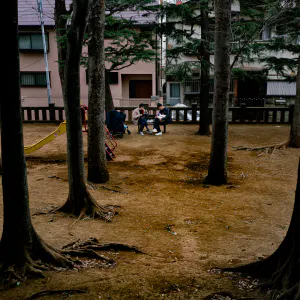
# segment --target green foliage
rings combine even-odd
[[[139,61],[148,62],[154,61],[157,56],[157,43],[153,29],[153,24],[146,24],[141,26],[141,30],[137,30],[136,22],[131,19],[126,19],[122,18],[121,13],[127,10],[136,11],[136,13],[143,11],[146,14],[154,10],[155,5],[150,5],[153,0],[106,0],[105,39],[110,41],[105,49],[106,56],[106,60],[109,66],[106,71],[120,70],[130,66]],[[67,34],[66,34],[56,38],[60,47],[66,48],[67,42]],[[83,53],[81,60],[81,65],[86,67],[88,63],[88,53]],[[89,33],[87,28],[87,32],[85,35],[85,46],[87,46],[89,41]],[[65,19],[70,19],[71,15],[65,15]],[[64,61],[60,61],[59,64],[63,65]]]
[[[252,49],[254,54],[257,55],[258,61],[266,65],[266,69],[275,71],[279,75],[286,77],[288,81],[292,79],[290,74],[294,72],[297,68],[300,55],[300,4],[295,5],[295,1],[281,1],[277,0],[269,1],[265,0],[265,4],[268,9],[264,19],[271,18],[270,26],[275,34],[270,40],[266,41],[258,47]]]
[[[182,70],[185,70],[190,63],[189,69],[195,66],[195,60],[202,63],[198,65],[199,70],[214,67],[208,62],[203,62],[203,51],[208,51],[213,55],[214,47],[214,19],[213,8],[209,0],[202,0],[198,1],[189,1],[181,5],[165,4],[160,8],[160,16],[165,22],[156,30],[160,35],[164,34],[173,45],[166,50],[168,60],[167,63],[168,66],[166,72],[174,77],[176,73],[175,70],[178,70],[177,79],[182,81],[183,75]],[[233,14],[231,27],[232,35],[232,53],[235,57],[231,67],[233,68],[236,63],[254,62],[253,52],[255,48],[251,45],[255,39],[259,38],[261,31],[264,26],[264,21],[265,8],[263,0],[257,1],[253,4],[245,0],[241,3],[243,11],[239,14]],[[207,16],[209,25],[208,33],[204,39],[199,29],[201,26],[201,20],[202,16]],[[190,62],[179,62],[183,56],[190,57]],[[188,71],[186,77],[190,76]],[[181,67],[177,64],[184,64]]]
[[[111,41],[105,49],[106,56],[106,60],[109,64],[109,71],[123,69],[139,61],[150,62],[156,58],[157,54],[157,42],[154,36],[152,27],[148,25],[140,27],[139,31],[134,27],[135,21],[119,18],[110,15],[106,17],[106,23],[105,38]]]

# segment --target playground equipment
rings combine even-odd
[[[63,121],[58,127],[58,128],[44,138],[39,141],[36,143],[28,146],[24,146],[24,153],[26,154],[30,154],[38,150],[55,139],[57,137],[62,134],[66,132],[66,121]],[[111,161],[116,157],[113,151],[117,148],[117,143],[114,138],[110,133],[106,127],[105,129],[105,143],[106,157],[108,161]],[[86,122],[87,118],[86,116],[87,107],[85,106],[86,108],[82,108],[82,112],[84,113],[83,124],[83,132],[87,132],[88,131]]]
[[[66,132],[66,120],[59,125],[57,129],[36,143],[28,146],[24,146],[24,153],[26,154],[30,154],[38,150],[44,146],[45,145],[49,143],[57,137],[62,134]]]
[[[117,146],[117,143],[113,136],[106,127],[105,136],[105,145],[106,155],[107,161],[112,161],[116,157],[113,151],[114,151]]]
[[[81,105],[81,112],[82,122],[83,128],[82,132],[87,132],[88,130],[87,124],[88,118],[88,107],[85,105]]]

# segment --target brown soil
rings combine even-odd
[[[117,193],[102,189],[90,191],[100,204],[121,205],[119,213],[110,224],[99,220],[81,220],[70,228],[75,219],[59,214],[33,215],[33,223],[38,232],[49,244],[60,247],[74,240],[95,237],[100,241],[124,243],[136,246],[147,254],[140,254],[112,251],[105,254],[116,259],[116,266],[106,269],[93,268],[79,271],[55,272],[46,272],[47,278],[42,280],[29,280],[14,289],[1,291],[0,299],[24,299],[35,293],[46,290],[69,289],[87,289],[88,294],[74,294],[71,299],[202,299],[209,294],[225,291],[241,296],[248,294],[226,276],[207,272],[214,267],[231,266],[256,260],[272,253],[283,239],[288,226],[293,206],[299,150],[289,149],[283,151],[277,150],[274,155],[243,151],[229,151],[229,167],[230,185],[218,187],[201,185],[201,179],[206,173],[209,160],[210,138],[195,135],[198,126],[186,125],[169,125],[166,134],[161,137],[133,134],[118,140],[117,159],[109,164],[111,180],[105,187],[120,190],[125,193]],[[66,135],[62,135],[46,146],[27,158],[31,212],[46,211],[65,202],[68,190],[66,158]],[[244,145],[255,146],[285,141],[290,128],[283,126],[242,125],[229,127],[229,147]],[[54,129],[55,125],[24,125],[25,144],[30,144],[45,136]],[[42,299],[63,299],[66,295],[50,295]],[[2,224],[2,203],[0,203],[0,215]]]

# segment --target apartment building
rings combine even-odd
[[[47,87],[42,36],[39,15],[36,0],[19,0],[19,27],[20,37],[19,41],[20,55],[21,88],[22,106],[48,106]],[[138,62],[136,64],[118,71],[111,72],[108,77],[114,102],[116,106],[131,106],[141,102],[150,103],[154,99],[157,94],[157,64],[154,62],[150,63]],[[56,37],[54,25],[54,0],[43,1],[43,10],[48,62],[49,66],[51,90],[51,101],[57,106],[63,106],[62,91],[59,77],[57,59],[58,61]],[[142,12],[136,12],[126,11],[118,15],[118,17],[134,19],[136,30],[140,30],[154,23],[155,19],[153,15],[144,16]],[[86,69],[82,66],[80,70],[81,92],[82,103],[87,104],[88,100],[88,85]],[[108,45],[111,41],[106,39],[104,44]],[[87,48],[82,51],[87,53]],[[67,6],[72,2],[69,0]]]
[[[273,71],[266,71],[266,67],[262,64],[258,62],[253,62],[250,64],[238,62],[235,67],[243,70],[248,76],[232,79],[230,87],[230,97],[232,105],[238,105],[242,99],[249,105],[260,106],[266,103],[276,104],[276,100],[284,100],[277,102],[292,104],[295,98],[296,92],[296,87],[295,83],[288,83],[280,76]],[[195,68],[193,78],[181,81],[172,76],[166,76],[165,71],[168,67],[186,62],[198,62],[197,56],[183,54],[175,59],[168,57],[168,50],[176,47],[177,41],[167,36],[163,36],[161,42],[161,63],[160,92],[164,97],[166,103],[172,106],[180,103],[184,103],[188,104],[197,102],[200,94],[200,69]],[[256,43],[265,42],[276,35],[276,29],[274,26],[269,28],[264,29],[254,42]],[[231,9],[233,18],[240,16],[241,9],[239,1],[232,1]],[[210,100],[212,101],[214,91],[213,80],[213,67],[210,72],[211,77],[210,92]],[[193,37],[201,40],[201,27],[193,27],[194,31]],[[210,62],[213,66],[214,60],[214,42],[211,42],[210,49]],[[273,53],[272,55],[279,57],[291,58],[293,54],[286,52],[281,53]],[[233,50],[239,49],[244,41],[233,41],[231,44]],[[189,1],[165,0],[164,3],[179,5]],[[189,29],[188,25],[177,24],[176,29]],[[171,21],[164,18],[159,21],[164,22]],[[233,53],[230,58],[232,64],[234,58]]]

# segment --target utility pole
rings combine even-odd
[[[42,0],[37,0],[37,4],[39,15],[41,25],[42,35],[43,44],[44,54],[44,58],[46,69],[46,76],[47,88],[48,104],[50,107],[51,101],[51,96],[50,81],[48,63],[47,52],[47,48],[45,36],[44,26],[43,11],[43,7]]]

